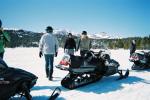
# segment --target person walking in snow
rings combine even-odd
[[[135,40],[132,40],[130,47],[130,57],[136,50],[136,44]]]
[[[74,51],[76,48],[76,43],[74,39],[73,38],[71,32],[70,34],[69,32],[68,37],[65,42],[64,49],[65,53],[66,53],[70,55],[74,55]]]
[[[39,50],[40,48],[39,55],[40,59],[43,55],[44,53],[45,61],[45,66],[46,76],[51,82],[52,80],[53,74],[53,70],[54,56],[57,57],[58,49],[58,42],[57,38],[53,35],[53,28],[50,26],[49,25],[46,29],[46,33],[41,37],[39,45]]]
[[[80,55],[83,57],[87,51],[89,51],[91,47],[91,42],[87,35],[87,32],[85,31],[83,31],[81,35],[81,37],[78,43],[77,50],[77,52],[80,47]]]
[[[5,50],[4,50],[6,43],[10,42],[10,37],[8,33],[6,31],[5,33],[2,27],[2,21],[0,19],[0,58],[3,59]]]

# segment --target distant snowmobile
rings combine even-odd
[[[61,84],[64,87],[70,89],[74,89],[88,84],[91,83],[95,82],[99,80],[104,76],[109,76],[117,73],[121,76],[117,79],[119,80],[125,78],[127,78],[129,74],[129,70],[126,71],[125,75],[123,75],[122,70],[120,70],[118,69],[119,65],[120,64],[116,61],[112,59],[110,59],[110,55],[104,53],[104,51],[95,52],[91,51],[88,51],[85,55],[84,57],[78,56],[69,55],[65,55],[58,65],[56,67],[62,70],[66,70],[70,72],[62,79]]]
[[[140,70],[149,69],[150,67],[150,52],[149,52],[139,51],[141,52],[137,52],[133,53],[129,59],[131,62],[135,62],[134,63],[131,68],[133,70]]]

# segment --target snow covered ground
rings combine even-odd
[[[49,81],[45,76],[44,59],[43,57],[41,58],[38,57],[38,52],[39,52],[38,48],[6,48],[6,53],[5,51],[4,59],[7,63],[9,66],[23,69],[33,73],[34,74],[38,76],[38,80],[37,83],[32,89],[31,93],[33,97],[33,100],[47,100],[48,98],[56,87],[61,87],[62,91],[61,95],[56,99],[59,100],[108,100],[150,100],[150,94],[149,96],[150,90],[150,70],[146,71],[131,71],[130,74],[129,78],[122,80],[116,81],[115,78],[116,80],[118,76],[117,74],[109,77],[105,77],[97,82],[77,89],[72,90],[68,90],[68,89],[62,87],[60,83],[62,79],[68,72],[60,70],[56,68],[54,68],[54,79],[53,81]],[[110,50],[111,52],[111,57],[116,60],[120,63],[120,68],[122,69],[126,69],[131,67],[132,63],[128,61],[129,55],[129,50],[126,50],[120,49],[118,50]],[[59,51],[58,56],[55,60],[55,65],[58,64],[58,63],[64,54],[62,49],[60,47]],[[76,52],[77,56],[80,52]],[[17,98],[14,99],[17,100]]]

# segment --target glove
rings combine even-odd
[[[39,57],[41,58],[43,55],[42,51],[39,52]]]
[[[55,55],[56,58],[58,53],[58,52],[56,52]]]

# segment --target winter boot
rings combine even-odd
[[[53,70],[50,70],[49,76],[49,80],[52,81],[52,80],[53,76],[52,78]]]

